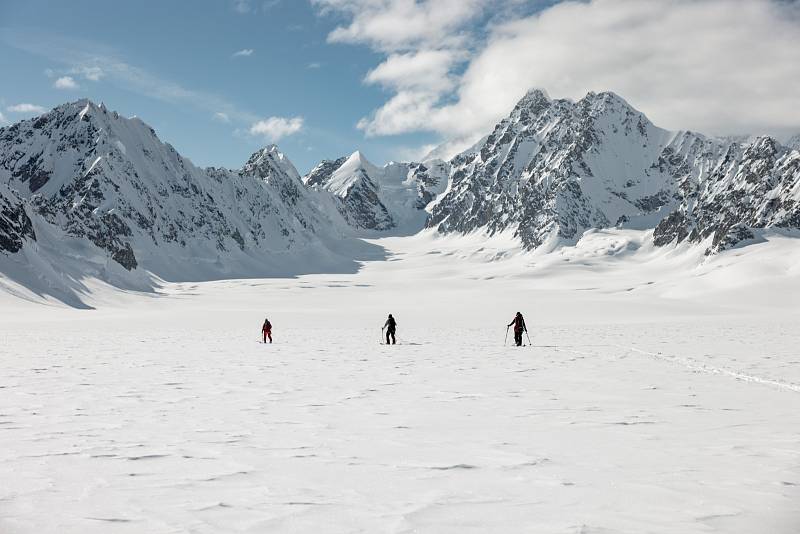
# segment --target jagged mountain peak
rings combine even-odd
[[[568,243],[580,238],[585,230],[619,225],[638,229],[654,228],[657,246],[686,239],[698,243],[714,236],[709,251],[731,246],[756,234],[750,229],[800,225],[800,204],[794,191],[800,191],[800,154],[781,147],[774,138],[763,136],[747,140],[715,139],[692,132],[670,132],[657,127],[623,98],[612,92],[591,92],[578,101],[550,99],[543,93],[534,89],[524,96],[507,117],[498,123],[478,151],[463,152],[451,160],[451,187],[430,209],[431,216],[427,224],[443,232],[469,232],[480,229],[490,234],[511,229],[527,248],[535,248],[553,239]]]
[[[349,158],[346,156],[334,160],[324,159],[311,170],[303,179],[304,184],[309,187],[312,187],[324,184],[333,172],[341,166]]]
[[[257,160],[266,158],[275,157],[282,159],[286,156],[281,152],[277,144],[272,143],[265,146],[259,149],[252,154],[247,162],[252,162]]]
[[[356,150],[346,160],[337,171],[343,173],[354,173],[360,171],[366,172],[368,174],[373,174],[378,171],[378,167],[371,163],[360,150]]]
[[[338,233],[336,229],[312,203],[293,164],[274,144],[256,151],[240,171],[215,168],[199,169],[169,145],[160,141],[153,130],[138,118],[125,118],[86,98],[62,105],[42,115],[0,130],[0,183],[9,185],[8,192],[0,191],[6,245],[0,245],[0,251],[14,251],[23,241],[56,236],[87,253],[87,269],[104,269],[104,256],[131,272],[142,266],[161,277],[206,279],[231,272],[268,274],[285,260],[271,260],[273,252],[284,256],[295,249],[320,262],[337,261],[337,254],[321,242]],[[33,222],[30,233],[25,218],[27,213]],[[61,246],[48,244],[47,249],[57,249]]]
[[[544,89],[534,88],[527,91],[525,95],[517,102],[515,109],[529,108],[528,109],[541,107],[549,105],[552,101],[548,93]]]
[[[301,182],[301,177],[291,161],[288,158],[279,148],[276,144],[270,144],[260,149],[252,154],[241,170],[241,174],[256,176],[270,182],[279,177],[282,179],[287,178],[295,182]]]
[[[107,126],[115,122],[131,124],[142,125],[155,135],[154,130],[141,119],[135,116],[127,118],[121,115],[116,111],[109,111],[103,102],[98,104],[88,98],[83,98],[62,104],[27,121],[37,121],[41,124],[52,124],[58,127],[62,128],[73,122],[80,122],[93,123],[97,125]]]
[[[586,230],[613,226],[653,230],[655,246],[678,242],[706,243],[711,252],[757,237],[764,228],[800,228],[800,135],[783,146],[770,136],[717,139],[688,131],[670,132],[659,128],[614,92],[589,93],[579,100],[553,99],[542,89],[531,89],[481,143],[446,162],[372,164],[361,151],[319,164],[304,178],[274,143],[254,152],[240,170],[198,169],[138,118],[126,118],[88,99],[79,99],[0,130],[0,216],[0,252],[15,253],[32,241],[70,241],[80,253],[65,253],[104,270],[103,256],[132,271],[140,265],[160,276],[205,278],[234,272],[264,272],[263,264],[273,252],[320,250],[321,257],[331,257],[324,240],[389,231],[397,235],[413,234],[425,225],[443,232],[513,232],[529,250],[549,242],[567,244],[579,240]]]
[[[590,91],[579,101],[584,101],[592,103],[609,104],[618,105],[629,108],[633,107],[622,97],[618,94],[612,91],[602,91],[598,92]]]

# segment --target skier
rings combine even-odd
[[[390,342],[390,335],[391,337],[391,344],[396,344],[396,340],[395,336],[396,330],[396,322],[391,313],[389,315],[384,327],[386,330],[386,344],[388,345]]]
[[[513,325],[514,327],[514,337],[516,346],[522,346],[523,340],[522,341],[523,332],[527,333],[527,328],[523,317],[521,313],[517,312],[512,322],[507,325],[507,328]]]
[[[263,338],[263,342],[267,344],[267,339],[269,339],[269,343],[273,343],[272,342],[271,330],[272,326],[268,318],[266,318],[262,327]]]

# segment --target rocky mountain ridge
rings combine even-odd
[[[671,132],[657,127],[615,93],[591,93],[577,102],[550,99],[544,91],[534,90],[525,95],[507,118],[500,122],[482,144],[452,159],[449,190],[431,207],[426,226],[444,233],[482,231],[490,235],[510,230],[529,250],[547,243],[569,243],[579,239],[583,232],[592,228],[623,227],[654,230],[654,244],[661,246],[685,240],[698,244],[709,239],[708,254],[756,237],[757,231],[769,228],[797,228],[800,215],[800,153],[795,149],[781,145],[774,139],[762,136],[746,142],[713,138],[692,132]]]
[[[306,188],[292,163],[273,144],[254,153],[241,169],[198,168],[157,137],[153,129],[137,118],[128,119],[86,100],[62,105],[43,115],[0,129],[0,250],[4,255],[26,253],[35,255],[46,249],[52,257],[82,258],[88,274],[119,270],[113,264],[131,273],[140,267],[164,279],[206,279],[235,276],[266,276],[277,273],[293,274],[299,270],[355,269],[352,247],[342,254],[338,249],[350,235],[343,220],[331,220],[318,208],[316,196]],[[51,237],[45,242],[39,235]]]
[[[653,230],[653,244],[703,243],[709,254],[756,239],[764,229],[800,229],[800,154],[793,139],[783,145],[771,137],[715,138],[689,131],[673,132],[659,128],[615,93],[590,93],[579,101],[552,99],[542,90],[531,90],[482,142],[449,160],[373,165],[360,152],[321,163],[303,177],[274,144],[256,151],[240,169],[198,168],[157,137],[154,130],[137,118],[125,118],[87,100],[64,104],[40,116],[0,129],[0,261],[16,261],[17,271],[48,271],[48,285],[83,276],[123,279],[127,273],[149,273],[168,280],[197,280],[357,269],[357,256],[376,253],[358,238],[386,235],[410,235],[427,228],[446,233],[512,233],[526,249],[573,244],[589,229],[615,227]],[[66,276],[60,264],[73,262],[75,268]]]
[[[302,180],[311,189],[330,193],[337,201],[337,208],[350,225],[361,230],[415,232],[421,228],[427,214],[424,210],[445,188],[448,181],[449,165],[441,161],[403,163],[391,162],[380,168],[369,162],[359,150],[348,156],[334,160],[324,160],[308,173]]]

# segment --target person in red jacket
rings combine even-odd
[[[517,312],[512,322],[507,325],[509,327],[513,325],[514,327],[514,337],[516,346],[522,346],[523,342],[523,332],[527,332],[527,328],[523,317],[521,313]]]
[[[262,325],[262,330],[264,342],[265,344],[267,341],[267,339],[269,339],[269,343],[273,343],[272,342],[271,330],[272,326],[270,322],[267,317],[264,322],[263,327]]]

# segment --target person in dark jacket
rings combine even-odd
[[[523,317],[521,313],[517,312],[512,322],[507,325],[509,327],[513,325],[514,327],[514,337],[516,346],[522,346],[523,342],[523,332],[527,332],[527,328]]]
[[[391,344],[396,344],[396,336],[395,338],[396,330],[396,322],[392,315],[393,314],[389,314],[384,326],[386,330],[386,345],[390,344],[390,336],[391,338]]]
[[[264,343],[267,343],[267,339],[269,339],[269,343],[272,343],[272,339],[271,332],[272,326],[268,318],[266,318],[262,327],[263,339]]]

